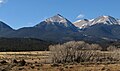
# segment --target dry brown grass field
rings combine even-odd
[[[32,52],[0,52],[0,71],[120,71],[120,64],[118,63],[86,63],[88,62],[84,63],[72,63],[66,64],[68,63],[64,64],[54,64],[50,63],[49,55],[52,53],[48,51],[32,51],[34,52],[30,51]],[[24,62],[23,64],[19,62],[23,59],[25,60],[23,62],[25,61],[25,65]],[[113,53],[111,52],[102,52],[101,50],[101,53]],[[14,63],[16,62],[13,60],[15,60],[19,63]]]

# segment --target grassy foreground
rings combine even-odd
[[[109,63],[111,64],[107,63],[82,63],[76,64],[78,63],[71,64],[73,63],[69,64],[50,64],[49,54],[50,56],[51,52],[47,51],[34,51],[32,52],[0,52],[0,71],[120,71],[120,64],[116,63]],[[24,63],[20,63],[20,59],[21,60],[24,59],[25,61],[25,65]],[[15,60],[19,62],[15,63],[15,61],[12,61]]]

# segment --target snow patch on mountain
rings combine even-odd
[[[112,25],[119,24],[117,19],[111,16],[101,16],[97,18],[93,20],[94,21],[90,24],[93,25],[99,23],[110,25]]]
[[[57,22],[62,23],[60,22],[65,23],[67,22],[66,18],[65,18],[59,14],[56,15],[45,20],[47,22]]]
[[[87,20],[89,19],[85,19],[83,20],[79,20],[73,23],[76,27],[81,28],[79,29],[85,28],[90,25],[90,23],[95,19]]]
[[[94,19],[88,20],[79,20],[75,22],[74,23],[75,26],[81,28],[79,29],[83,29],[97,24],[101,24],[114,25],[120,25],[120,20],[117,19],[111,16],[99,16],[99,17]]]

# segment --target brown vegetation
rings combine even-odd
[[[120,53],[115,51],[116,48],[113,47],[108,47],[109,50],[112,50],[114,48],[114,51],[116,52],[110,52],[110,53],[106,51],[107,52],[103,51],[100,51],[103,49],[97,44],[89,44],[82,41],[76,41],[78,42],[72,41],[70,42],[68,42],[61,45],[60,44],[51,46],[49,48],[52,53],[51,55],[51,59],[53,63],[69,63],[73,62],[73,63],[77,62],[75,63],[87,62],[94,63],[99,62],[103,63],[101,62],[119,62],[120,58]]]

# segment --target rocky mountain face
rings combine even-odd
[[[54,16],[49,18],[44,21],[43,21],[40,23],[34,26],[34,27],[39,28],[41,28],[46,31],[50,31],[61,32],[59,31],[68,32],[66,31],[73,32],[77,32],[78,31],[77,28],[78,27],[76,27],[68,20],[59,14],[58,14]]]
[[[58,14],[54,16],[49,18],[44,21],[43,21],[36,25],[32,27],[27,27],[21,28],[15,31],[9,33],[9,35],[4,35],[4,37],[15,38],[36,38],[48,41],[60,42],[64,42],[68,41],[81,39],[82,35],[81,33],[80,35],[78,28],[75,26],[68,20],[59,14]]]
[[[4,23],[2,22],[0,22],[0,37],[15,38],[35,38],[44,40],[48,41],[59,42],[65,42],[73,40],[79,40],[96,41],[98,42],[102,40],[112,41],[116,41],[120,39],[120,20],[110,16],[101,16],[97,18],[90,20],[86,19],[75,21],[77,22],[71,23],[70,21],[59,14],[56,15],[45,20],[32,27],[24,27],[17,30],[14,30],[10,27]]]
[[[102,24],[113,25],[120,25],[120,20],[115,18],[111,16],[100,16],[96,18],[91,20],[83,19],[85,20],[79,20],[73,23],[75,26],[80,28],[81,29],[87,28],[94,25],[98,24]],[[76,24],[77,24],[77,25],[76,26]]]
[[[75,26],[77,27],[81,28],[82,33],[86,35],[87,36],[91,36],[103,39],[108,40],[113,40],[120,39],[120,31],[119,33],[120,29],[120,24],[119,20],[113,17],[109,16],[100,16],[100,17],[93,19],[95,20],[89,21],[86,23],[81,26]],[[81,22],[76,23],[79,24],[83,24]],[[80,27],[82,27],[84,25],[84,27],[85,28],[82,28]]]
[[[74,21],[74,25],[80,29],[85,28],[89,22],[89,20],[85,19],[83,20],[79,20],[75,22]]]

